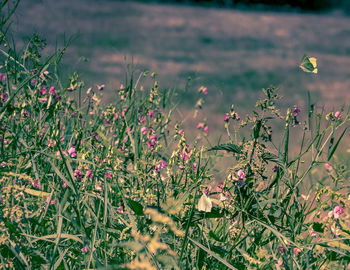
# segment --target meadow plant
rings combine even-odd
[[[256,102],[256,109],[243,119],[233,106],[222,118],[227,133],[226,142],[211,146],[200,143],[204,140],[189,141],[181,122],[175,122],[171,119],[177,97],[174,91],[160,89],[153,73],[142,72],[137,78],[131,70],[126,82],[115,90],[111,104],[101,104],[101,98],[107,87],[103,84],[87,88],[75,72],[66,82],[57,73],[65,47],[46,57],[41,56],[46,42],[35,34],[20,51],[9,43],[9,18],[15,8],[5,1],[1,4],[0,81],[0,269],[94,269],[98,268],[135,269],[342,269],[350,264],[350,221],[349,172],[345,162],[334,155],[345,133],[350,114],[342,109],[327,113],[312,103],[309,94],[307,111],[293,105],[283,114],[277,107],[279,96],[273,87],[263,90],[264,98]],[[217,157],[225,152],[232,160],[231,167],[222,173],[222,179],[214,179],[213,170],[217,164]],[[197,125],[201,138],[210,132],[205,120]],[[272,126],[276,122],[284,128],[283,135],[275,139]],[[211,90],[203,86],[199,91],[200,99],[207,98]],[[153,80],[153,86],[147,89],[141,86],[141,81]]]

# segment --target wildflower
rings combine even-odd
[[[212,206],[212,202],[209,197],[205,196],[207,195],[203,193],[198,203],[197,207],[199,211],[210,212],[211,212]]]
[[[48,141],[48,147],[52,148],[53,147],[54,147],[56,143],[54,142],[56,141],[51,140],[50,138]]]
[[[45,95],[47,93],[47,89],[44,87],[40,90],[39,89],[39,93],[42,95]]]
[[[240,169],[237,173],[238,177],[241,179],[245,179],[246,177],[246,176],[243,171],[243,170]]]
[[[146,127],[142,127],[141,129],[141,133],[144,135],[148,134],[147,133],[147,128]]]
[[[99,137],[97,131],[96,133],[95,131],[91,133],[91,136],[95,138],[97,141]]]
[[[40,188],[39,179],[35,179],[33,185],[34,188]]]
[[[80,170],[76,169],[75,171],[74,169],[74,177],[81,179],[82,178],[82,174]]]
[[[301,249],[297,248],[293,248],[293,253],[297,256],[300,252],[301,254]]]
[[[68,154],[72,157],[76,157],[77,155],[77,154],[76,150],[74,146],[70,147],[68,150]]]
[[[91,93],[92,89],[91,87],[87,89],[86,94],[89,95]]]
[[[38,99],[39,102],[44,103],[48,101],[46,100],[48,100],[46,96],[45,97],[39,98]]]
[[[65,137],[62,137],[60,140],[60,142],[63,142],[65,139]]]
[[[104,89],[105,85],[103,84],[99,85],[97,85],[98,90],[101,91]]]
[[[91,179],[92,179],[92,171],[93,170],[89,169],[86,174],[87,177]]]
[[[341,120],[343,118],[340,116],[340,112],[338,111],[334,113],[334,117],[337,119]]]
[[[0,81],[5,81],[6,79],[6,75],[1,73],[0,74]]]
[[[0,97],[1,100],[4,104],[6,102],[8,98],[8,94],[4,92],[1,92]]]
[[[194,162],[193,165],[193,170],[196,171],[197,171],[198,166],[197,163]]]
[[[229,113],[226,113],[225,115],[224,122],[228,122],[230,117]]]
[[[108,172],[106,172],[105,175],[106,178],[112,179],[112,174]]]
[[[277,250],[281,253],[279,254],[283,254],[285,252],[285,248],[281,245],[277,247]]]
[[[196,127],[198,129],[199,129],[204,127],[204,123],[200,122],[202,123],[198,123]]]
[[[274,166],[272,169],[273,172],[277,172],[278,168],[278,166]]]
[[[206,134],[208,134],[209,130],[209,127],[206,125],[203,129]]]
[[[204,87],[202,90],[203,94],[207,95],[208,94],[207,87]]]
[[[154,116],[153,110],[149,110],[148,113],[149,117],[151,118],[155,117]]]
[[[157,142],[157,136],[156,134],[152,134],[150,137],[150,138],[146,143],[149,148],[153,148]]]
[[[316,237],[318,235],[316,233],[312,228],[309,232],[309,233],[312,237]]]
[[[39,138],[43,138],[44,134],[42,131],[40,134],[39,132]]]
[[[182,135],[184,131],[183,129],[180,129],[178,132],[179,135]]]
[[[127,109],[123,109],[122,112],[122,117],[125,117],[125,113],[127,112]]]
[[[50,204],[52,205],[55,204],[56,201],[55,200],[51,200]]]
[[[297,119],[298,114],[299,116],[300,110],[296,105],[294,105],[293,109],[292,113],[293,111],[293,119],[295,127],[297,125],[299,125],[299,121]]]
[[[62,187],[65,188],[67,187],[67,182],[66,184],[63,180]]]
[[[86,253],[87,251],[88,253],[88,247],[87,246],[83,246],[85,247],[81,248],[81,251]]]
[[[340,215],[342,215],[344,212],[344,210],[341,205],[339,205],[337,206],[333,209],[331,217],[333,214],[334,219],[339,219]],[[327,215],[330,216],[330,213]]]
[[[99,180],[98,183],[95,184],[95,190],[98,192],[102,192],[101,182]]]
[[[140,123],[144,124],[142,123],[145,123],[145,117],[143,116],[139,116],[138,119],[140,122]]]
[[[328,163],[325,164],[325,169],[329,172],[331,172],[333,170],[332,166]]]
[[[159,171],[163,168],[167,167],[168,165],[164,160],[160,160],[160,162],[155,166],[155,170],[158,171]]]
[[[293,110],[293,116],[296,117],[298,116],[301,111],[300,110],[297,106],[298,105],[294,105]]]
[[[57,91],[54,87],[53,85],[51,88],[50,86],[49,93],[49,94],[53,95],[57,94]]]
[[[236,111],[233,118],[234,120],[235,118],[238,122],[240,120],[240,116]]]
[[[124,211],[123,206],[119,206],[119,208],[118,206],[116,210],[118,210],[116,211],[120,213],[124,213]]]
[[[24,110],[23,112],[23,116],[27,118],[30,118],[30,114],[28,110]]]

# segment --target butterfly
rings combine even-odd
[[[301,63],[299,67],[304,71],[307,72],[315,73],[316,74],[318,73],[317,64],[317,59],[314,57],[309,57],[306,55],[304,55],[301,61]]]

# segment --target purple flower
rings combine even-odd
[[[35,179],[33,185],[34,188],[40,188],[39,179]]]
[[[82,174],[80,170],[76,169],[74,172],[74,177],[81,179],[82,178]]]
[[[297,117],[301,111],[300,110],[297,106],[298,105],[294,105],[293,110],[293,116]]]
[[[159,171],[163,168],[167,167],[168,165],[164,160],[160,160],[158,164],[155,166],[155,170],[158,171]]]

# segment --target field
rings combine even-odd
[[[3,1],[0,7],[0,269],[300,269],[345,269],[350,267],[349,123],[350,117],[348,103],[350,78],[348,66],[350,61],[349,18],[338,11],[328,14],[275,13],[175,5],[146,4],[126,1],[22,1],[16,10],[13,1]],[[67,44],[69,36],[80,32],[76,36]]]

